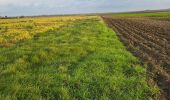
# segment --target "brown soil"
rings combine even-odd
[[[161,94],[159,99],[163,99],[170,100],[170,23],[169,18],[164,18],[166,19],[160,18],[155,18],[157,17],[152,18],[142,17],[136,17],[132,18],[105,16],[101,16],[108,25],[110,27],[115,31],[120,38],[120,39],[134,55],[140,58],[142,62],[148,65],[148,72],[151,78],[148,79],[152,79],[153,79],[161,90]],[[150,82],[149,80],[147,81]]]

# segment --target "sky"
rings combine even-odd
[[[114,12],[135,11],[143,10],[158,9],[163,9],[170,8],[170,0],[0,0],[0,16],[22,16],[41,15],[47,15],[66,14],[74,14],[91,13],[95,13]]]

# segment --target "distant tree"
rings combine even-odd
[[[20,16],[19,18],[24,18],[24,16]]]

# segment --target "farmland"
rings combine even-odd
[[[170,17],[170,13],[168,12],[135,12],[137,13],[134,12],[132,13],[118,13],[112,14],[112,16],[123,17]]]
[[[42,17],[38,18],[34,18],[14,19],[1,19],[0,22],[0,46],[5,47],[9,47],[19,42],[20,42],[31,39],[34,37],[38,37],[39,33],[41,33],[46,32],[50,30],[57,29],[65,25],[66,25],[75,20],[84,19],[89,18],[87,17],[79,16],[81,17],[54,17],[46,18]]]
[[[116,32],[120,39],[133,54],[139,58],[140,58],[143,63],[148,65],[148,74],[157,84],[160,88],[162,92],[166,99],[170,98],[170,47],[170,17],[165,16],[165,14],[160,14],[158,15],[150,13],[146,13],[148,14],[122,14],[110,16],[103,16],[103,18],[108,25],[110,27]],[[123,15],[127,15],[126,17]],[[150,81],[147,82],[151,83]],[[155,15],[154,17],[152,16]]]
[[[138,58],[132,55],[120,41],[115,32],[106,25],[100,17],[96,16],[68,16],[66,17],[49,17],[13,19],[0,19],[0,90],[0,99],[3,100],[22,99],[27,100],[48,99],[52,100],[59,99],[63,100],[86,99],[106,100],[110,99],[121,100],[129,100],[134,99],[138,100],[151,99],[156,99],[159,91],[156,85],[149,86],[147,82],[147,65],[142,65]]]

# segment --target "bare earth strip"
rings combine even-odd
[[[159,18],[153,17],[155,18],[139,17],[132,18],[105,16],[101,16],[108,25],[110,27],[115,31],[116,31],[121,40],[133,54],[139,57],[144,63],[148,65],[148,71],[151,76],[160,88],[162,92],[162,98],[170,99],[170,22],[168,18],[162,19],[164,18]]]

